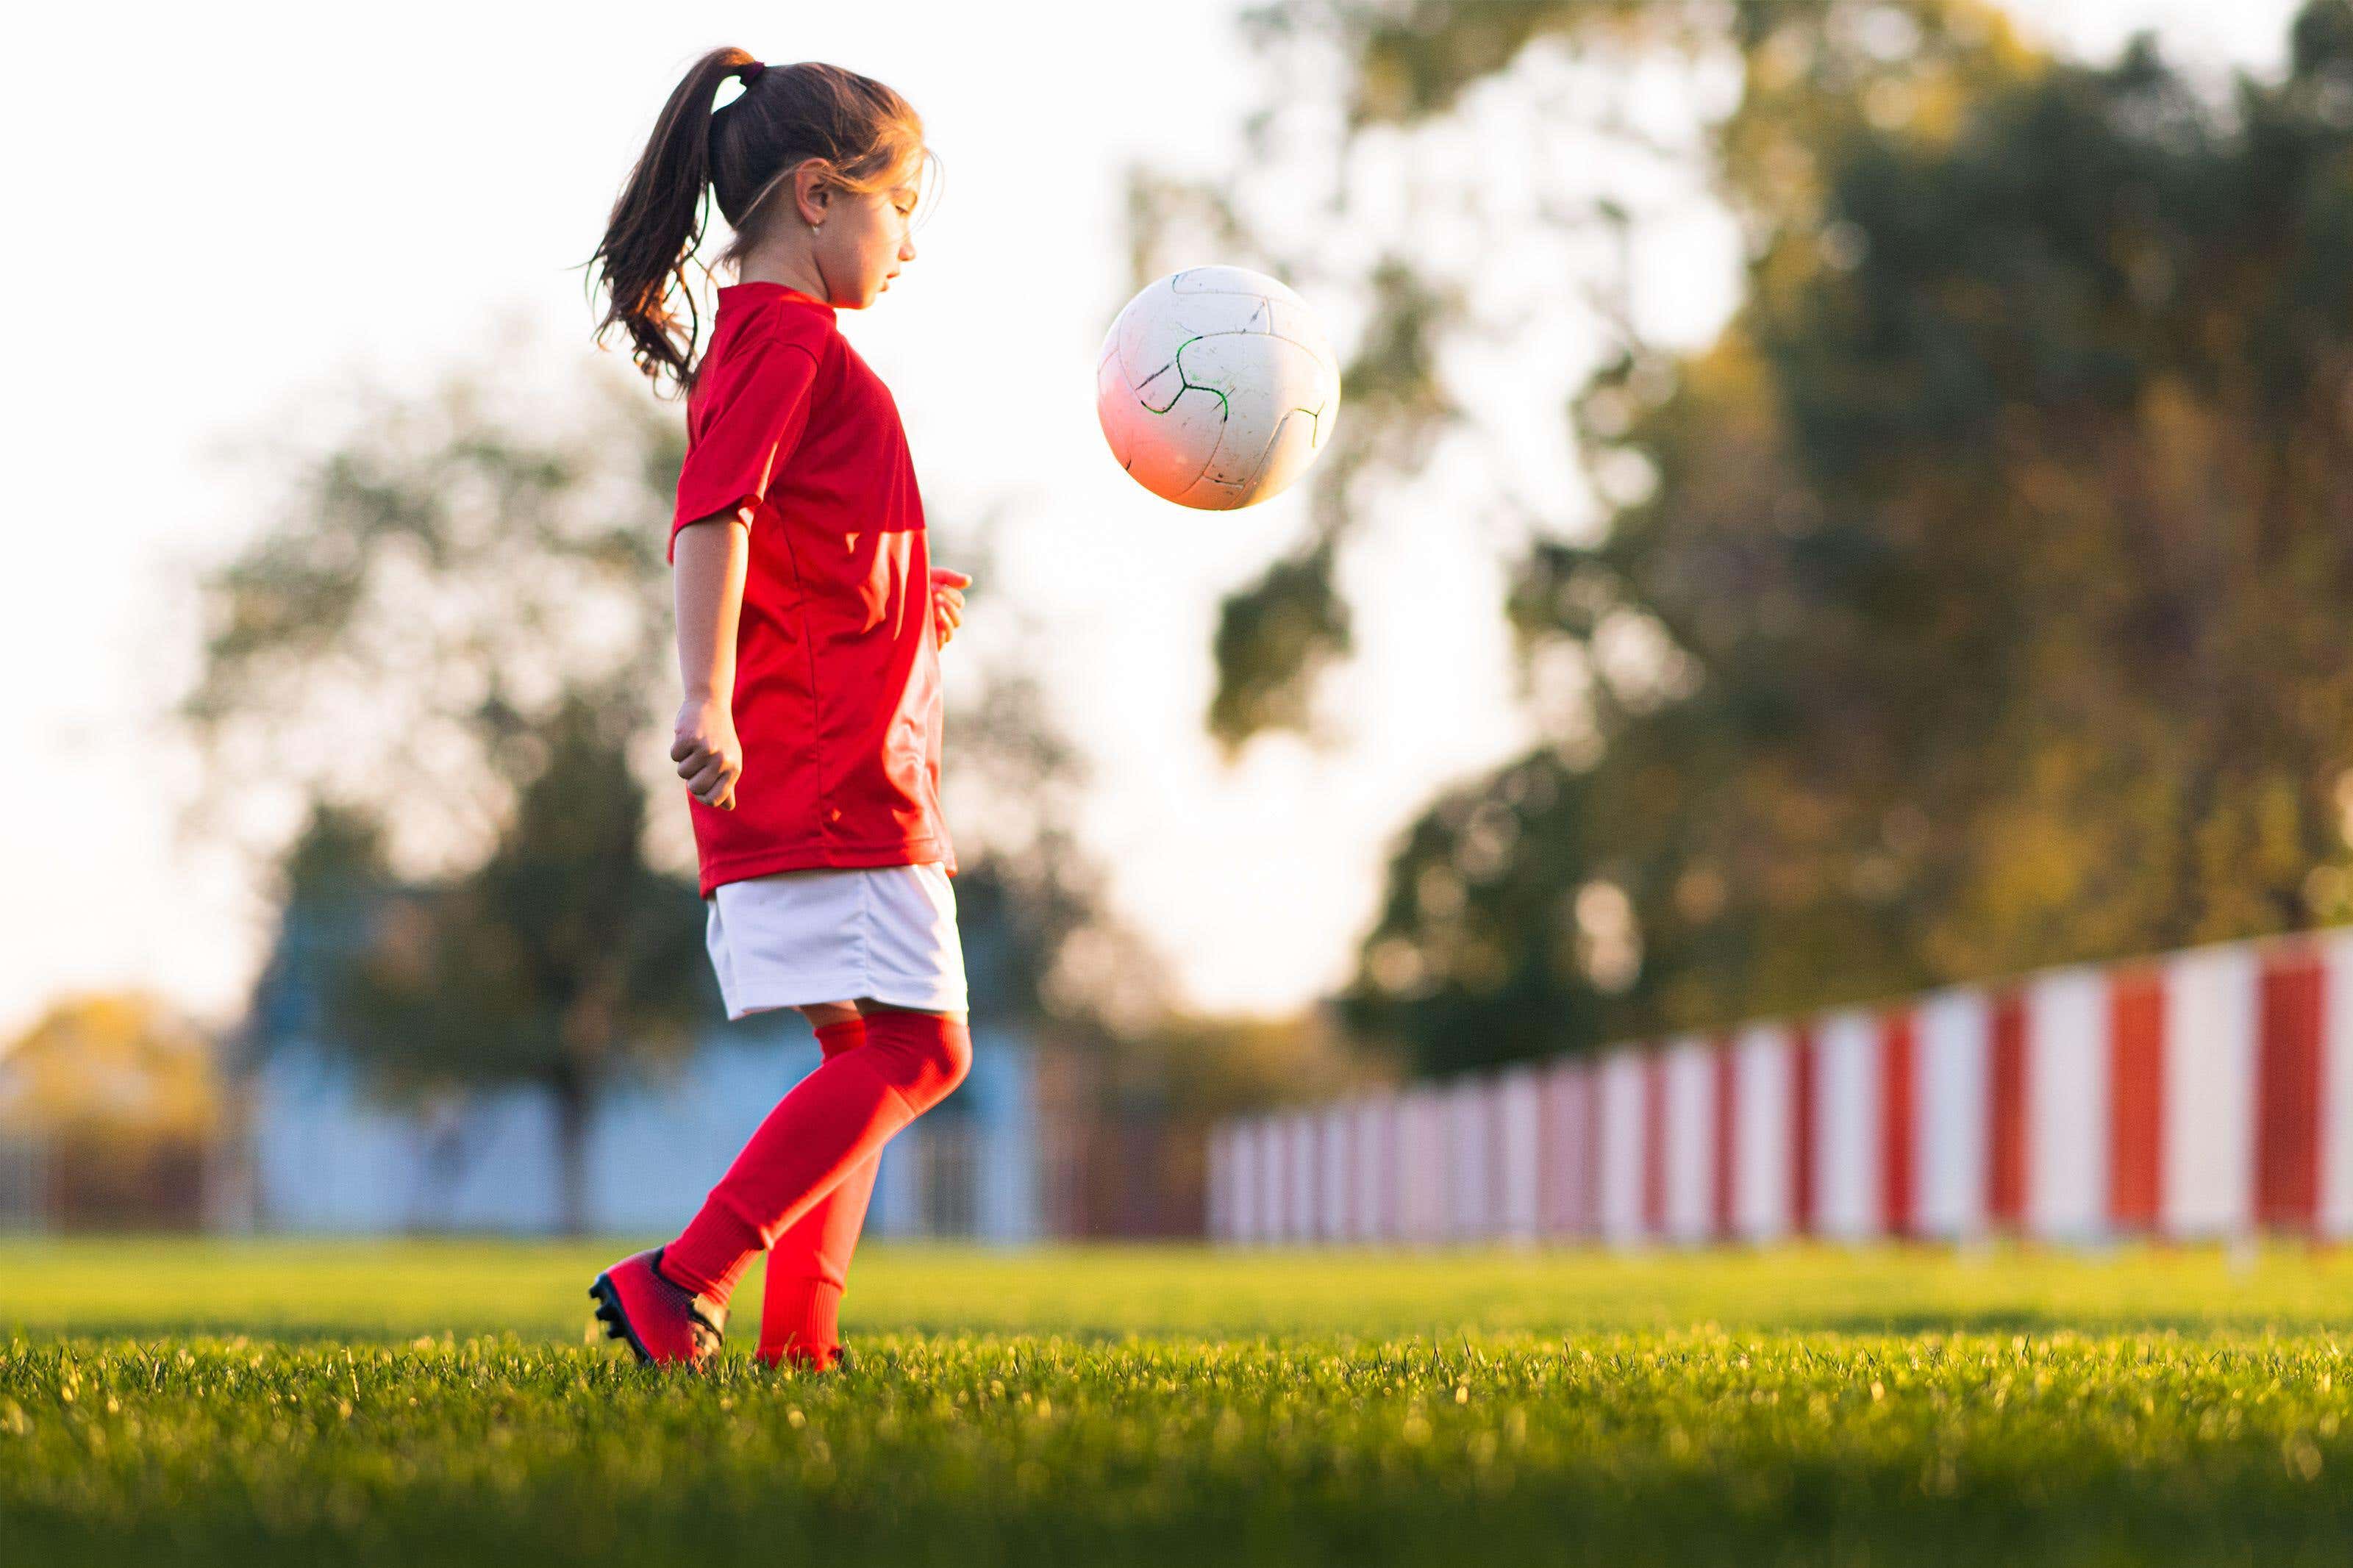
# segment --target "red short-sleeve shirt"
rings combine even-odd
[[[713,809],[687,794],[698,848],[702,895],[723,883],[786,870],[941,863],[954,875],[955,856],[938,805],[943,710],[923,514],[904,431],[890,391],[836,329],[833,306],[780,284],[756,281],[720,288],[713,335],[687,407],[689,443],[670,530],[670,559],[681,527],[753,506],[749,556],[738,634],[733,714],[745,759],[733,810]]]

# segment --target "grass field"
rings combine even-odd
[[[833,1380],[766,1373],[748,1358],[760,1285],[747,1280],[727,1363],[707,1377],[644,1372],[585,1342],[586,1279],[618,1246],[124,1242],[0,1243],[0,1563],[2330,1563],[2353,1559],[2353,1257],[2135,1250],[2099,1258],[1810,1249],[1761,1255],[1253,1254],[1174,1248],[992,1252],[874,1245],[861,1252],[844,1321],[862,1365]]]

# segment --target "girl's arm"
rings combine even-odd
[[[708,805],[733,810],[734,786],[743,771],[742,749],[731,716],[739,615],[747,563],[751,508],[735,512],[716,514],[679,529],[674,548],[675,600],[680,666],[684,691],[670,755],[693,795]]]

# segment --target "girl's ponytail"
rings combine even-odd
[[[589,266],[599,268],[608,293],[607,310],[594,335],[600,345],[611,326],[623,325],[632,341],[632,359],[659,385],[666,374],[683,389],[690,384],[691,357],[699,331],[699,315],[684,265],[701,243],[704,228],[704,192],[711,174],[710,125],[712,103],[721,83],[758,62],[745,50],[725,47],[704,54],[673,91],[662,110],[647,148],[630,172]],[[682,342],[677,332],[678,316],[670,300],[674,283],[685,300],[686,324]]]
[[[600,344],[616,323],[627,329],[635,363],[659,389],[666,377],[683,393],[693,386],[701,318],[686,268],[704,237],[706,188],[734,231],[718,261],[736,262],[764,234],[768,196],[786,174],[810,157],[826,164],[828,184],[852,193],[883,191],[914,161],[927,158],[921,119],[899,94],[878,81],[818,61],[767,68],[740,47],[708,51],[688,72],[665,105],[644,153],[631,170],[588,267],[598,269],[609,298],[593,338]],[[715,114],[712,106],[722,83],[739,76],[745,90]],[[683,321],[671,299],[673,289],[683,297]]]

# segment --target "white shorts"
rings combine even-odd
[[[913,1010],[961,1013],[966,1010],[966,984],[951,879],[935,863],[881,868],[791,871],[722,883],[707,900],[707,943],[730,1020],[773,1009],[868,998]]]

